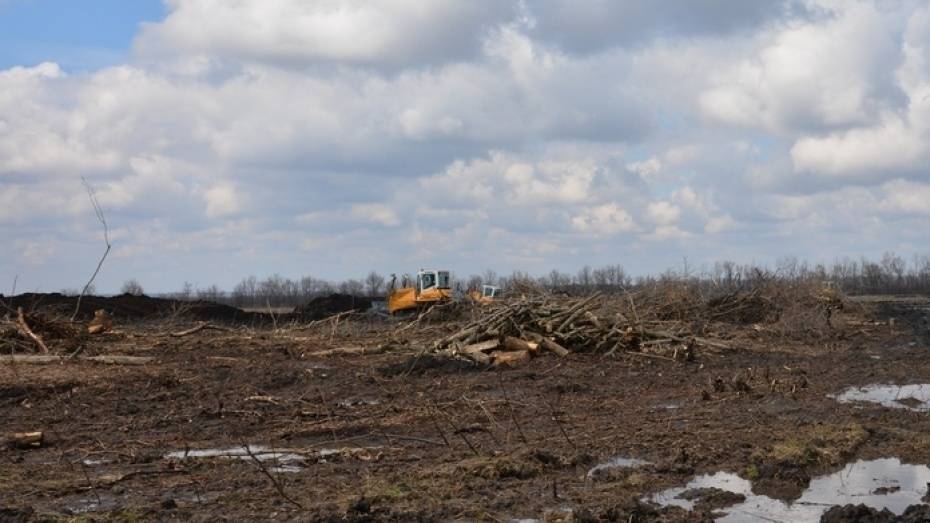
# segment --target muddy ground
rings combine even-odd
[[[699,347],[694,362],[675,362],[639,354],[543,356],[508,370],[406,353],[319,357],[313,353],[334,347],[379,345],[402,324],[374,318],[334,329],[242,328],[232,331],[205,330],[178,339],[167,334],[194,323],[137,320],[117,324],[117,332],[91,338],[83,353],[152,356],[156,362],[143,366],[105,365],[77,361],[48,365],[0,364],[0,433],[44,431],[47,441],[37,449],[0,449],[0,520],[117,521],[417,521],[538,519],[548,521],[695,521],[711,519],[714,503],[699,503],[695,511],[657,507],[641,501],[658,490],[683,485],[697,474],[730,471],[753,481],[753,491],[788,501],[798,496],[813,476],[833,472],[858,459],[897,457],[907,463],[930,464],[930,418],[924,413],[869,404],[840,404],[829,397],[852,385],[930,383],[927,317],[930,299],[871,299],[836,316],[842,331],[824,340],[795,341],[750,328],[727,334],[728,349]],[[604,468],[588,474],[594,466],[619,455],[650,462],[637,468]],[[200,449],[227,449],[238,456],[193,458]],[[436,323],[418,331],[426,339],[455,327]],[[270,459],[259,446],[278,449],[281,455]]]

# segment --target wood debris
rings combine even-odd
[[[694,336],[687,332],[669,332],[669,326],[628,320],[627,315],[610,310],[611,301],[598,292],[586,297],[578,298],[540,294],[527,296],[508,302],[496,303],[482,310],[481,316],[458,330],[434,342],[432,351],[468,358],[478,363],[509,366],[516,365],[538,355],[544,351],[563,357],[573,352],[590,351],[610,354],[620,351],[641,353],[647,350],[667,352],[667,359],[694,359],[694,344],[717,348],[728,348],[726,344]]]
[[[98,334],[108,332],[113,329],[113,321],[111,316],[103,309],[99,309],[94,312],[94,318],[88,323],[87,328],[88,334]]]
[[[4,444],[9,447],[22,449],[35,448],[42,446],[44,442],[44,433],[40,431],[34,431],[36,432],[13,433],[4,438]]]

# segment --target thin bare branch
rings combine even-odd
[[[86,179],[82,177],[82,182],[87,192],[97,218],[101,224],[103,229],[106,248],[93,274],[83,288],[77,300],[74,312],[71,318],[71,322],[75,321],[80,309],[80,305],[83,298],[94,281],[98,274],[111,249],[108,226],[104,213],[98,202],[95,192]]]

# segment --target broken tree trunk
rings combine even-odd
[[[16,324],[21,333],[34,341],[41,353],[48,353],[49,349],[40,336],[39,336],[33,332],[26,322],[22,307],[17,307],[17,320]]]

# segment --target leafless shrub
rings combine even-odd
[[[134,279],[130,279],[123,283],[121,289],[121,293],[136,296],[140,296],[144,295],[144,290],[141,284],[138,280]]]
[[[94,281],[100,270],[111,249],[111,245],[109,239],[109,231],[105,216],[98,202],[95,192],[86,179],[82,178],[82,182],[86,189],[96,216],[103,229],[104,239],[106,248],[97,265],[95,270],[90,278],[83,288],[76,302],[75,309],[71,317],[73,323],[79,312],[82,299],[89,291],[93,285]]]

